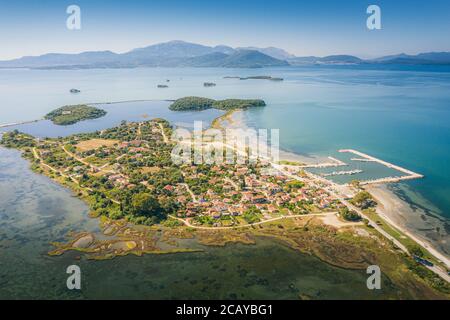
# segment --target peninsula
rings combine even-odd
[[[84,233],[73,235],[73,240],[63,244],[55,243],[56,249],[50,253],[57,256],[68,250],[75,250],[86,253],[91,259],[105,259],[127,254],[189,252],[193,249],[176,246],[170,250],[158,248],[157,244],[161,242],[173,244],[177,238],[194,238],[204,245],[224,245],[231,242],[254,243],[258,237],[274,238],[297,250],[313,254],[329,263],[346,268],[364,269],[369,264],[380,265],[385,275],[401,288],[406,297],[446,298],[450,292],[449,284],[414,258],[419,255],[424,259],[433,261],[428,252],[409,239],[394,239],[380,226],[373,222],[374,211],[367,211],[377,204],[363,191],[358,191],[352,201],[346,201],[328,186],[326,181],[307,172],[301,168],[261,160],[253,164],[174,165],[170,157],[175,144],[171,140],[172,126],[162,118],[148,121],[128,123],[99,132],[78,134],[62,138],[39,139],[17,131],[6,132],[2,137],[1,145],[21,150],[24,157],[32,163],[32,169],[47,176],[70,189],[90,206],[92,217],[100,217],[104,234],[118,237],[113,239],[96,239],[95,234]],[[233,100],[232,106],[248,104],[235,102],[247,100]],[[228,105],[225,99],[221,104]]]

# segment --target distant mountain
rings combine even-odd
[[[297,57],[289,59],[288,58],[288,62],[293,65],[303,65],[320,64],[331,65],[356,64],[360,64],[364,62],[363,60],[357,57],[349,55],[330,55],[332,56],[320,57],[311,56],[305,57]]]
[[[224,59],[220,66],[224,67],[235,68],[257,68],[264,67],[285,66],[289,66],[288,62],[274,58],[255,50],[240,50],[234,54],[230,55]]]
[[[46,69],[76,69],[101,68],[142,67],[181,67],[185,66],[206,67],[248,67],[287,66],[287,62],[272,57],[255,50],[236,50],[230,47],[223,45],[212,47],[181,41],[169,41],[171,42],[162,43],[132,50],[126,53],[118,54],[109,51],[95,52],[88,52],[77,54],[49,54],[33,57],[25,57],[18,59],[7,61],[0,61],[0,67],[20,67]]]
[[[77,65],[94,64],[111,63],[118,60],[119,55],[110,51],[99,51],[97,52],[86,52],[78,54],[65,54],[51,53],[40,56],[26,56],[18,59],[7,61],[0,61],[0,67],[31,67],[29,68],[41,67],[62,66]]]
[[[191,58],[183,61],[182,66],[201,67],[214,67],[237,68],[257,68],[261,67],[284,66],[290,65],[285,61],[273,58],[258,51],[252,50],[239,50],[234,53],[229,55],[219,52],[212,53],[207,55]]]
[[[363,60],[357,57],[349,55],[334,55],[323,57],[310,56],[306,57],[297,57],[281,49],[273,47],[264,48],[248,47],[233,48],[225,45],[209,46],[176,40],[136,49],[120,54],[109,51],[85,52],[78,54],[67,54],[51,53],[39,56],[29,56],[7,61],[0,61],[0,68],[26,68],[49,69],[73,69],[106,68],[155,67],[220,67],[249,68],[296,65],[332,65],[365,64],[450,64],[450,52],[432,52],[413,55],[401,54],[382,57],[370,60]]]
[[[422,53],[415,55],[408,55],[403,53],[398,55],[394,55],[386,56],[371,60],[367,61],[370,63],[397,64],[408,64],[412,65],[421,64],[450,64],[450,52],[429,52],[427,53]]]
[[[134,59],[146,58],[155,57],[178,58],[182,58],[199,56],[204,55],[215,52],[219,52],[228,53],[231,48],[224,46],[211,47],[198,44],[190,43],[182,41],[177,40],[164,43],[153,45],[147,47],[136,49],[124,54],[123,57]]]
[[[228,46],[223,45],[219,45],[213,48],[215,52],[218,52],[226,54],[232,54],[236,52],[236,49],[233,48]]]
[[[359,64],[363,62],[363,60],[357,57],[349,55],[330,55],[332,56],[327,56],[319,59],[318,63],[322,63],[341,64]]]
[[[240,48],[236,48],[236,50],[249,50],[258,51],[276,59],[283,60],[292,59],[290,58],[295,58],[295,55],[293,55],[282,49],[274,47],[261,48],[255,47],[238,47]]]
[[[226,54],[221,52],[215,52],[209,54],[190,58],[181,62],[179,66],[192,67],[216,67],[221,65],[225,59],[229,57],[230,56]]]

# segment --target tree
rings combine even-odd
[[[369,193],[366,191],[362,191],[360,192],[354,196],[351,202],[355,205],[361,208],[366,209],[374,206],[377,204],[373,199],[373,198],[370,193]]]
[[[350,182],[350,186],[351,185],[354,187],[359,189],[360,187],[360,181],[358,180],[353,180]]]
[[[339,212],[343,219],[349,221],[357,221],[361,220],[361,218],[359,214],[355,211],[354,210],[350,210],[346,207],[345,207],[341,209],[340,208]]]
[[[421,247],[417,245],[412,246],[410,249],[409,248],[411,254],[418,257],[422,258],[424,255],[424,253]]]
[[[160,205],[157,199],[152,196],[148,193],[139,193],[132,196],[131,202],[131,206],[130,211],[135,215],[139,216],[152,217],[163,218],[162,210]]]

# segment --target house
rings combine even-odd
[[[169,192],[172,192],[176,189],[171,185],[167,185],[162,189]]]
[[[273,183],[268,185],[268,189],[270,193],[271,194],[273,195],[283,191],[281,187],[277,184],[273,184]]]
[[[75,166],[74,168],[73,166],[73,171],[79,173],[77,172],[83,171],[84,168],[81,166]]]
[[[183,196],[178,196],[176,199],[178,203],[183,204],[187,202],[187,197]]]
[[[128,142],[123,142],[121,143],[117,146],[121,149],[123,149],[129,147],[130,143]]]
[[[252,200],[253,203],[256,204],[264,204],[268,202],[268,199],[265,197],[261,195],[257,195],[259,196],[254,196]]]
[[[129,144],[130,145],[135,146],[133,147],[137,147],[141,146],[142,142],[141,140],[132,140],[134,141],[130,141]]]
[[[253,201],[253,192],[242,192],[242,199],[243,201],[247,201],[249,202]]]
[[[266,205],[264,204],[258,203],[254,205],[256,206],[255,207],[259,210],[261,210],[261,211],[266,209]]]

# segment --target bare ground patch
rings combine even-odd
[[[97,149],[101,147],[110,147],[120,142],[117,140],[97,139],[92,139],[90,140],[83,141],[77,144],[76,147],[78,151],[83,152]]]

